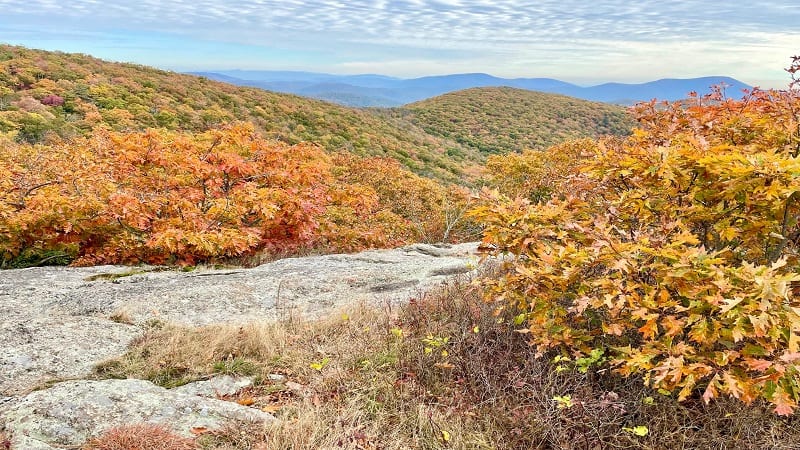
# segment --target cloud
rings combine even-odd
[[[743,66],[773,63],[773,53],[784,53],[784,59],[796,51],[796,24],[800,22],[800,6],[791,1],[729,2],[643,0],[634,2],[623,0],[588,2],[584,0],[501,1],[479,0],[295,0],[273,1],[147,0],[136,2],[117,0],[74,0],[66,3],[53,0],[0,0],[0,10],[9,23],[21,23],[31,27],[113,33],[117,30],[171,34],[189,39],[330,54],[342,68],[384,63],[398,67],[397,60],[424,66],[473,63],[492,67],[532,65],[551,66],[554,60],[590,61],[614,68],[626,63],[625,58],[641,58],[626,64],[654,66],[652,62],[666,59],[684,68],[679,55],[686,50],[701,63],[718,59],[723,66]],[[747,50],[759,44],[762,53]],[[744,41],[756,35],[758,42]],[[736,48],[745,49],[737,56]]]

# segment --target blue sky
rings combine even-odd
[[[788,79],[784,70],[791,56],[800,52],[800,1],[674,1],[668,0],[608,1],[550,0],[539,1],[441,0],[364,0],[265,1],[149,0],[134,2],[115,0],[0,0],[0,41],[38,48],[86,53],[106,59],[140,63],[178,71],[221,69],[305,70],[347,74],[376,73],[405,77],[452,73],[483,72],[506,77],[551,77],[586,85],[606,81],[637,82],[669,77],[680,78],[724,74],[761,87],[785,87]]]

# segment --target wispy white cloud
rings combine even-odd
[[[195,41],[213,41],[278,49],[280,54],[293,51],[330,54],[322,62],[305,61],[311,69],[354,70],[370,67],[400,75],[420,74],[436,68],[494,72],[503,75],[540,75],[544,76],[603,77],[604,73],[591,73],[592,67],[618,79],[641,79],[670,75],[696,76],[733,69],[752,78],[778,77],[789,56],[798,51],[800,7],[795,1],[728,2],[643,0],[634,2],[622,0],[588,2],[584,0],[502,1],[478,0],[291,0],[275,1],[145,0],[137,2],[118,0],[75,0],[68,2],[49,0],[0,0],[0,38],[19,36],[5,30],[10,24],[57,33],[80,30],[113,34],[118,31],[167,34]],[[258,61],[252,67],[269,63],[280,66],[281,61]],[[230,65],[223,55],[216,55],[222,65]]]

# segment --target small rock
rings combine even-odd
[[[232,395],[247,387],[252,386],[254,379],[247,377],[243,377],[239,378],[228,375],[223,375],[208,380],[193,382],[173,389],[173,392],[210,398],[215,398]]]
[[[286,376],[279,374],[270,374],[269,373],[268,378],[271,382],[282,383],[286,381]]]
[[[303,385],[299,383],[291,381],[289,381],[284,384],[288,390],[300,396],[305,397],[309,395],[307,388]]]

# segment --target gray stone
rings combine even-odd
[[[194,395],[211,398],[215,398],[234,394],[245,388],[253,385],[253,379],[248,377],[233,377],[228,375],[224,375],[206,380],[194,382],[172,389],[172,391],[183,394]]]
[[[141,333],[140,326],[152,320],[188,325],[275,320],[288,317],[319,317],[336,308],[357,304],[394,304],[405,301],[443,282],[451,273],[470,271],[477,263],[475,243],[444,247],[419,244],[393,250],[375,250],[358,253],[282,259],[250,269],[224,270],[201,269],[193,272],[169,271],[150,271],[114,279],[96,279],[98,275],[132,272],[130,267],[100,266],[85,268],[48,267],[0,271],[0,338],[4,351],[0,353],[0,395],[18,395],[46,380],[84,377],[96,363],[123,353],[133,338]],[[113,322],[110,318],[123,310],[135,325]]]
[[[154,423],[166,426],[178,434],[189,437],[193,427],[218,428],[231,421],[267,422],[275,419],[270,414],[231,402],[202,397],[159,387],[147,381],[130,380],[70,381],[59,383],[45,390],[30,393],[3,413],[6,431],[11,435],[12,449],[46,449],[76,446],[112,427],[142,423]]]

